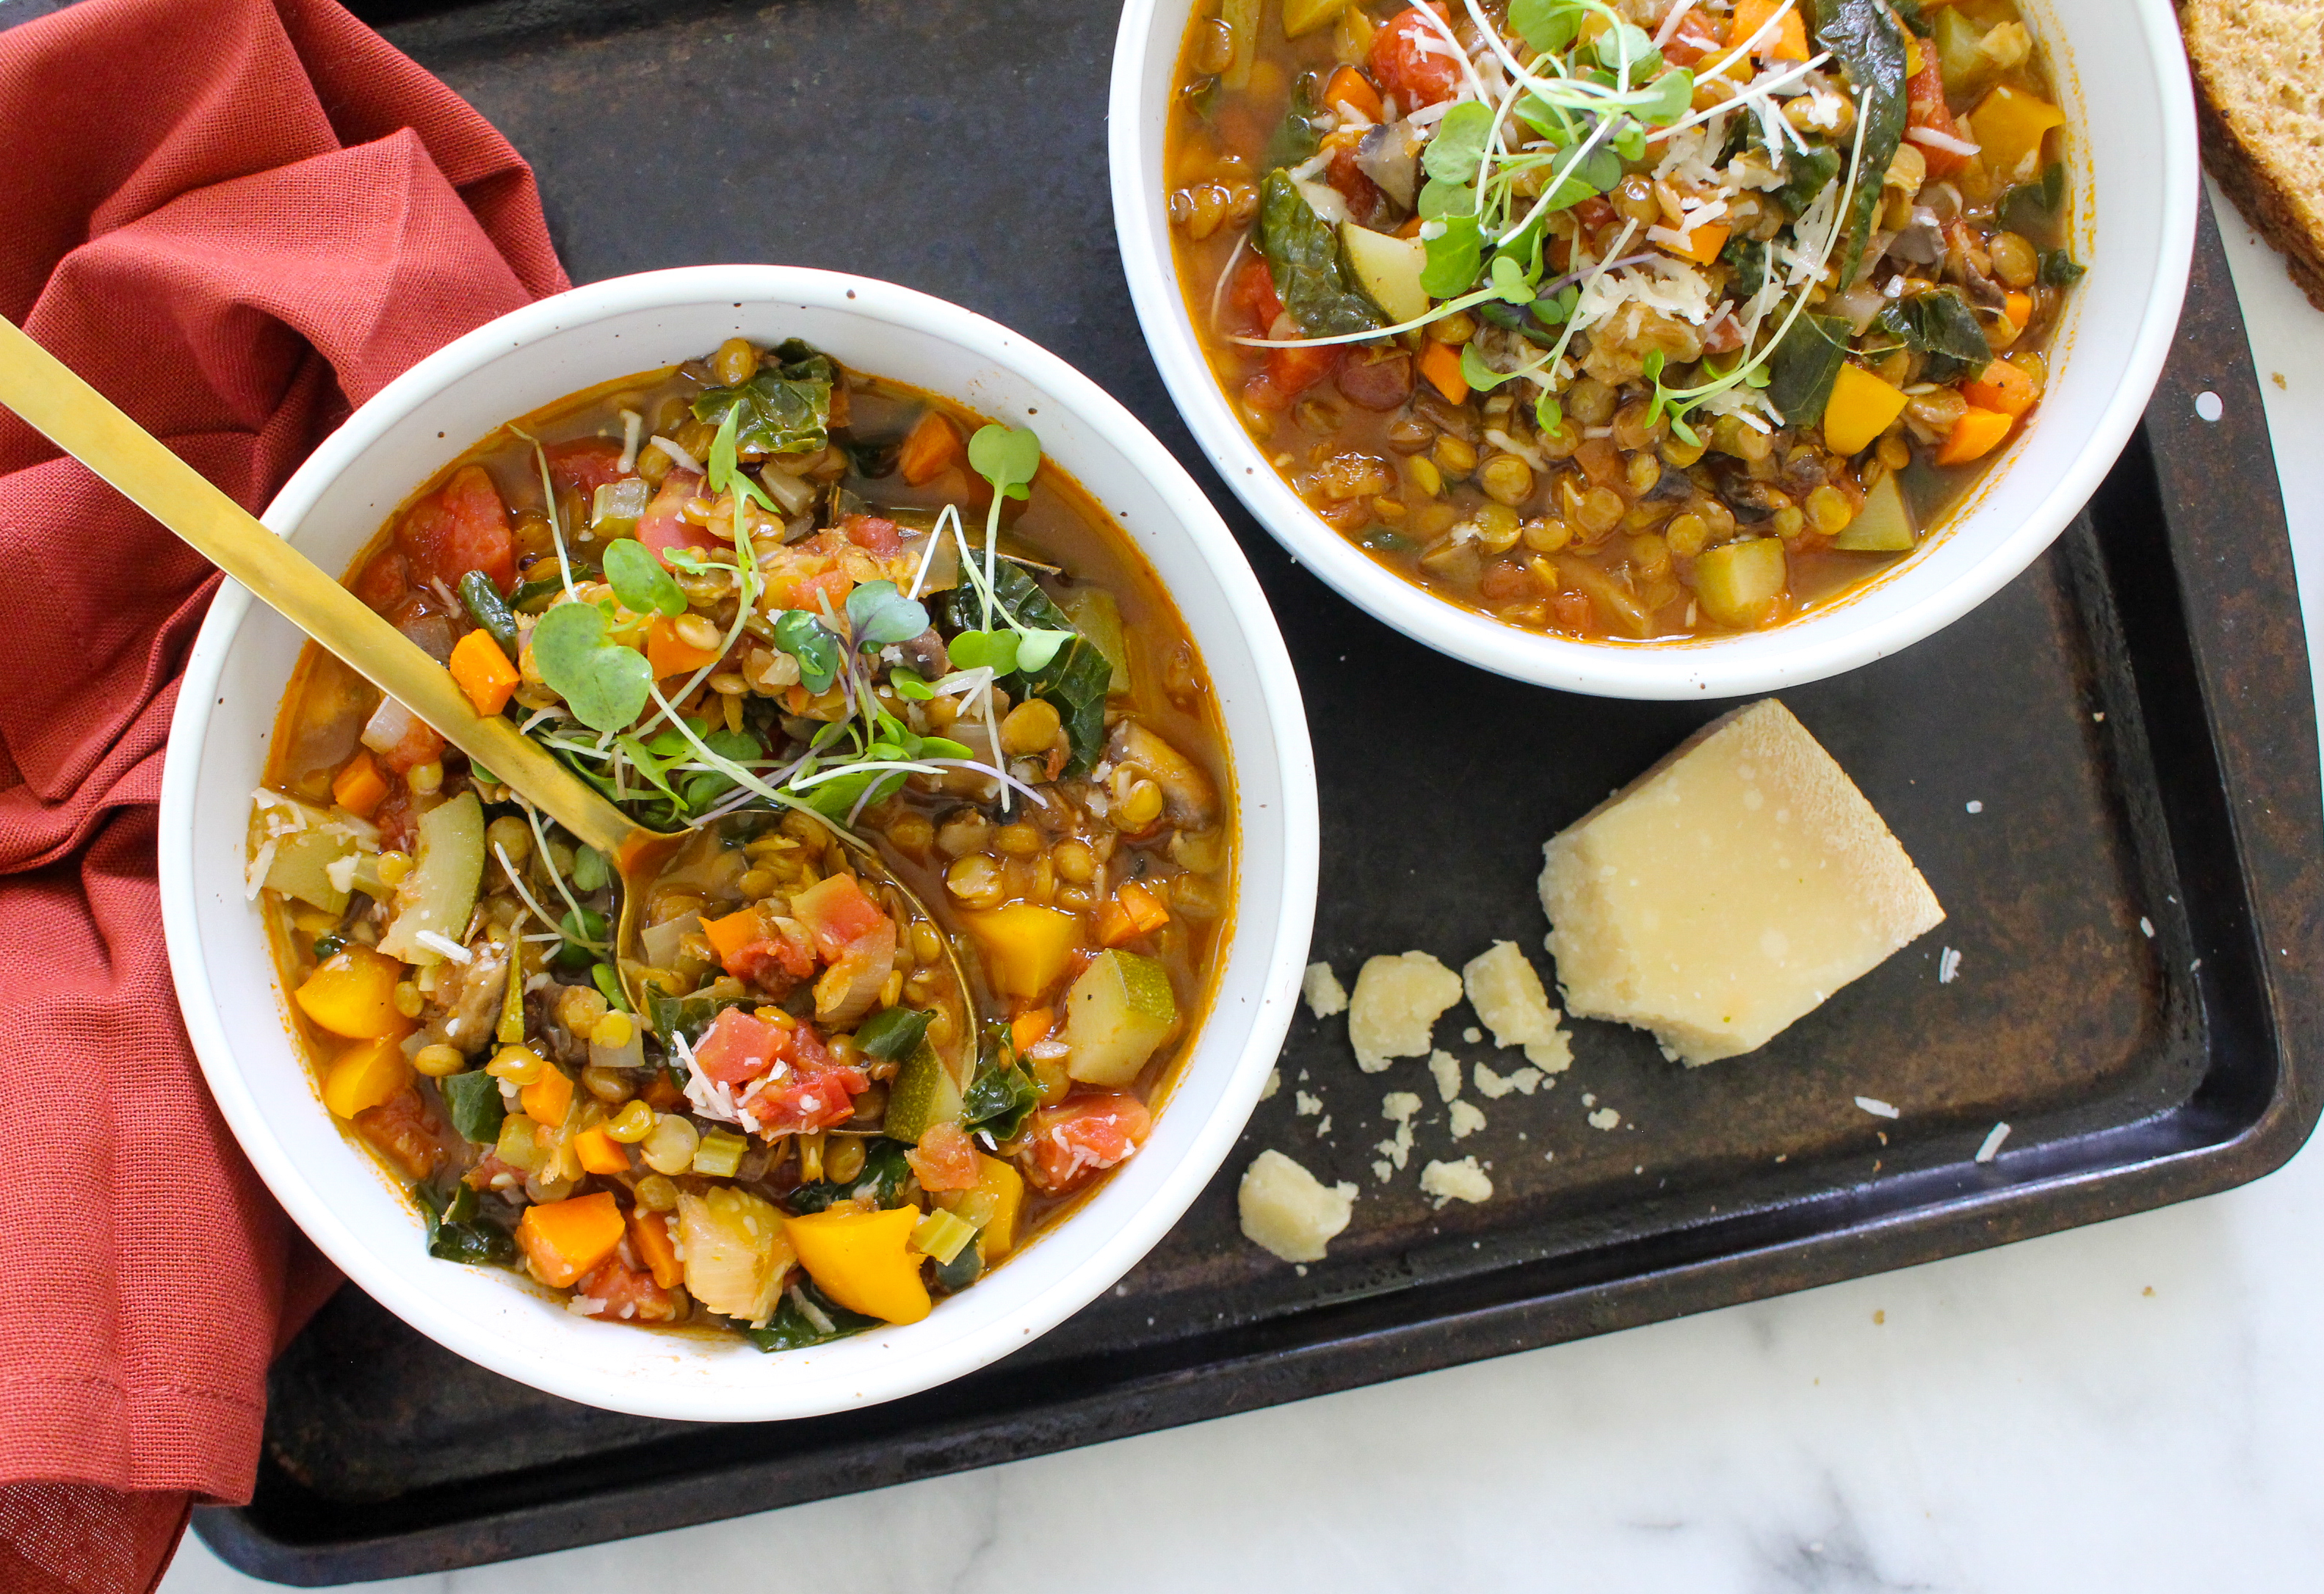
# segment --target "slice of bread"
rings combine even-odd
[[[2181,21],[2197,90],[2204,163],[2248,221],[2287,257],[2291,275],[2319,309],[2324,309],[2324,0],[2181,0]]]

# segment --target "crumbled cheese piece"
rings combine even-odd
[[[1548,1073],[1561,1073],[1572,1065],[1570,1038],[1560,1027],[1560,1014],[1551,1007],[1539,975],[1514,942],[1501,941],[1464,966],[1462,976],[1470,1003],[1491,1031],[1497,1046],[1522,1046],[1529,1061]]]
[[[1531,1096],[1541,1085],[1545,1078],[1542,1070],[1529,1065],[1521,1067],[1506,1075],[1499,1074],[1482,1063],[1478,1063],[1472,1071],[1479,1092],[1489,1100],[1499,1100],[1514,1092]]]
[[[1326,1187],[1304,1166],[1275,1149],[1263,1150],[1245,1172],[1238,1188],[1238,1205],[1241,1230],[1247,1238],[1283,1260],[1297,1263],[1323,1260],[1329,1241],[1348,1226],[1359,1188],[1350,1182]]]
[[[1414,1141],[1412,1120],[1423,1106],[1420,1095],[1408,1092],[1391,1092],[1383,1096],[1382,1113],[1384,1119],[1397,1126],[1394,1138],[1378,1143],[1374,1148],[1397,1170],[1406,1166]]]
[[[1997,1122],[1983,1141],[1974,1159],[1978,1165],[1991,1162],[2011,1132],[2011,1126],[2006,1121]]]
[[[1436,1198],[1434,1205],[1440,1210],[1454,1199],[1479,1204],[1491,1198],[1492,1182],[1479,1166],[1475,1156],[1465,1156],[1455,1162],[1431,1161],[1424,1167],[1419,1183],[1423,1193]]]
[[[1620,1123],[1620,1116],[1618,1110],[1609,1106],[1589,1112],[1587,1119],[1591,1127],[1602,1130],[1611,1130]]]
[[[1457,1058],[1441,1049],[1430,1053],[1428,1066],[1443,1101],[1452,1102],[1459,1094],[1462,1084],[1461,1064]]]
[[[1471,1026],[1464,1028],[1461,1035],[1464,1044],[1473,1045],[1480,1043],[1483,1037],[1483,1031],[1475,1026]]]
[[[1715,722],[1546,845],[1540,896],[1554,927],[1547,941],[1571,1011],[1650,1028],[1669,1054],[1691,1066],[1753,1050],[1944,918],[1941,908],[1902,847],[1843,770],[1778,701],[1770,698]]]
[[[1319,1139],[1328,1138],[1331,1130],[1333,1119],[1329,1115],[1325,1115],[1316,1124],[1315,1134]]]
[[[1322,1102],[1320,1099],[1304,1091],[1297,1091],[1295,1096],[1295,1116],[1303,1117],[1314,1116],[1322,1110]]]
[[[1895,1119],[1901,1116],[1900,1110],[1886,1101],[1863,1095],[1854,1097],[1854,1104],[1860,1110],[1869,1114],[1885,1119]]]
[[[1328,963],[1319,961],[1307,966],[1303,981],[1303,994],[1314,1017],[1320,1019],[1346,1011],[1350,1004],[1348,994]]]
[[[1260,1093],[1259,1100],[1264,1101],[1270,1099],[1278,1092],[1281,1083],[1279,1068],[1271,1070]]]
[[[1425,1055],[1432,1049],[1431,1032],[1437,1018],[1462,998],[1461,979],[1428,953],[1416,951],[1399,955],[1375,955],[1362,965],[1348,1010],[1350,1039],[1360,1068],[1366,1073],[1382,1072],[1395,1057]]]
[[[1383,1160],[1375,1160],[1370,1166],[1378,1180],[1384,1183],[1391,1178],[1394,1169],[1389,1162]]]
[[[1487,1120],[1483,1111],[1473,1104],[1463,1100],[1455,1100],[1451,1104],[1449,1114],[1449,1126],[1452,1138],[1456,1141],[1484,1128]]]
[[[1958,977],[1963,955],[1956,949],[1946,947],[1941,949],[1939,961],[1938,979],[1940,984],[1949,984]]]

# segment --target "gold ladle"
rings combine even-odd
[[[638,954],[649,887],[690,833],[663,834],[642,828],[500,715],[480,716],[443,666],[171,451],[14,325],[0,318],[0,405],[14,411],[307,634],[582,841],[613,861],[622,886],[614,964],[632,1009],[645,1014]],[[865,873],[894,888],[914,917],[935,924],[930,909],[869,843],[841,827],[828,826]],[[947,937],[941,937],[964,1020],[973,1018],[971,989]],[[959,1026],[973,1055],[973,1024]]]

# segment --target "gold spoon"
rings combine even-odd
[[[647,1012],[638,975],[647,889],[691,833],[654,833],[637,825],[503,717],[478,715],[447,669],[179,457],[14,325],[0,318],[0,401],[272,608],[587,845],[613,861],[622,886],[615,965],[632,1009]],[[927,907],[870,843],[840,827],[826,825],[867,875],[894,888],[914,917],[936,923]],[[969,1019],[970,988],[947,936],[940,936],[961,1008],[956,1018]],[[963,1022],[957,1027],[973,1054],[973,1025]]]

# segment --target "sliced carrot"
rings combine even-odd
[[[2015,423],[2014,416],[1972,406],[1965,410],[1935,458],[1939,465],[1960,465],[1984,457],[2006,438]]]
[[[678,1255],[668,1216],[639,1210],[630,1213],[629,1230],[632,1248],[659,1287],[669,1290],[683,1282],[684,1267]]]
[[[1116,947],[1136,939],[1139,934],[1125,908],[1117,898],[1109,898],[1098,907],[1096,926],[1098,940],[1105,947]]]
[[[701,928],[723,963],[752,944],[767,938],[765,925],[754,908],[746,908],[731,915],[704,922]]]
[[[1384,120],[1384,106],[1380,96],[1370,80],[1350,65],[1341,65],[1327,82],[1322,101],[1327,108],[1345,106],[1356,112],[1368,121],[1377,124]]]
[[[720,659],[724,652],[717,648],[701,649],[687,643],[678,635],[672,621],[667,616],[657,616],[648,628],[646,657],[656,679],[696,670]]]
[[[1141,933],[1149,933],[1169,921],[1169,913],[1162,901],[1148,887],[1135,881],[1123,883],[1117,894],[1130,917]]]
[[[960,459],[964,450],[959,433],[945,416],[932,408],[923,413],[905,438],[899,454],[897,469],[909,485],[925,485]]]
[[[1784,60],[1803,61],[1810,58],[1801,9],[1795,5],[1786,13],[1776,28],[1750,50],[1762,60]],[[1778,8],[1782,0],[1737,0],[1729,30],[1729,51],[1739,48],[1762,30]]]
[[[574,1086],[572,1079],[555,1065],[544,1066],[536,1081],[521,1088],[520,1098],[522,1111],[538,1124],[552,1128],[561,1125],[573,1101]]]
[[[387,783],[368,750],[362,750],[335,776],[331,789],[334,800],[342,807],[359,817],[368,819],[387,795]]]
[[[1017,1016],[1011,1022],[1011,1038],[1016,1050],[1021,1053],[1048,1036],[1056,1022],[1054,1011],[1047,1007],[1029,1010]]]
[[[496,716],[505,706],[521,679],[519,673],[490,633],[480,629],[469,631],[454,646],[448,664],[449,670],[480,716]]]
[[[1731,234],[1731,228],[1724,224],[1711,223],[1697,226],[1689,236],[1691,241],[1687,246],[1668,245],[1672,253],[1706,266],[1717,259]]]
[[[1962,394],[1974,407],[2014,418],[2022,416],[2036,403],[2040,393],[2031,375],[2022,368],[2007,361],[1997,360],[1989,364],[1981,378],[1963,383]]]
[[[594,1174],[627,1174],[630,1170],[630,1154],[622,1149],[620,1142],[605,1132],[605,1125],[600,1124],[595,1128],[584,1129],[573,1138],[573,1155],[581,1159],[581,1166]]]
[[[1450,345],[1430,341],[1421,355],[1419,364],[1421,373],[1442,393],[1448,402],[1458,404],[1464,402],[1470,392],[1470,386],[1462,371],[1460,353]]]
[[[528,1206],[519,1222],[516,1237],[537,1277],[554,1287],[567,1287],[613,1253],[625,1232],[624,1218],[611,1193],[601,1193]]]
[[[2015,331],[2022,334],[2030,320],[2034,302],[2030,295],[2022,291],[2010,291],[2006,295],[2004,311]]]

